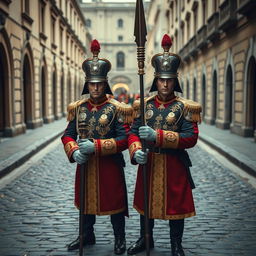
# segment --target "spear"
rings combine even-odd
[[[144,9],[142,0],[137,0],[136,3],[135,18],[135,22],[134,31],[135,41],[137,45],[137,55],[138,69],[138,73],[140,80],[140,103],[141,123],[143,127],[145,125],[145,121],[144,98],[144,86],[143,75],[145,74],[144,70],[145,52],[145,45],[147,32],[145,18]],[[151,255],[150,254],[149,241],[149,213],[148,206],[147,175],[146,166],[144,163],[143,168],[143,173],[144,201],[145,231],[146,253],[147,256]],[[145,140],[142,140],[142,151],[145,152],[146,150]]]

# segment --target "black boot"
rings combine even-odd
[[[185,256],[185,254],[182,247],[182,240],[184,228],[184,219],[179,219],[181,220],[171,220],[169,221],[170,229],[171,248],[172,252],[172,256]]]
[[[95,244],[96,241],[93,227],[96,221],[96,217],[97,216],[93,215],[85,214],[87,215],[83,215],[85,224],[84,229],[84,238],[83,245],[91,245]],[[71,251],[79,249],[80,242],[79,235],[76,240],[75,240],[69,244],[67,246],[68,251]]]
[[[126,241],[125,237],[116,236],[115,239],[114,249],[114,253],[117,255],[123,254],[126,250]]]
[[[119,213],[111,215],[111,221],[114,233],[115,239],[114,249],[114,253],[117,255],[123,254],[126,250],[126,246],[125,231],[125,213],[121,212],[122,213]]]
[[[91,245],[95,244],[96,241],[94,233],[90,234],[92,235],[88,235],[84,237],[83,243],[84,247],[86,245]],[[76,250],[79,249],[80,243],[79,235],[76,240],[75,240],[69,244],[67,246],[67,250],[70,251]]]
[[[171,244],[172,256],[185,256],[185,254],[182,247],[181,243],[181,239],[177,238],[179,239],[174,239],[174,237],[171,241]]]
[[[144,237],[145,236],[141,237],[134,243],[128,248],[127,253],[129,255],[134,255],[143,251],[146,249],[146,242]],[[150,237],[149,242],[149,246],[150,248],[154,248],[154,242],[152,237]]]

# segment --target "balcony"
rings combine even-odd
[[[208,19],[207,26],[207,39],[213,41],[217,38],[218,38],[219,34],[219,13],[215,12],[217,13],[215,13]]]
[[[204,48],[207,44],[207,27],[208,26],[204,25],[198,30],[196,37],[197,45],[197,47],[200,49]]]
[[[189,55],[194,56],[192,57],[196,56],[197,52],[197,46],[196,35],[194,35],[190,40],[188,45]]]
[[[219,24],[219,28],[225,31],[226,31],[236,24],[237,20],[236,16],[237,2],[233,0],[225,0],[220,6]]]
[[[238,13],[243,14],[241,15],[249,16],[254,13],[255,13],[256,3],[256,1],[254,0],[238,0],[238,10],[237,8]]]

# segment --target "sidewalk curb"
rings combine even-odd
[[[11,156],[5,160],[1,162],[0,173],[0,179],[2,178],[16,168],[20,166],[24,163],[36,153],[38,152],[58,137],[63,134],[64,130],[61,130],[63,131],[52,133],[52,134],[37,141],[29,147],[25,148],[22,152],[16,153]]]
[[[253,175],[251,176],[256,177],[256,164],[251,160],[247,157],[228,147],[219,142],[204,134],[200,134],[199,136],[199,140],[200,139],[208,145],[219,152],[225,157],[242,169],[250,175]]]

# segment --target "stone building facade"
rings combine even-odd
[[[135,2],[123,1],[125,2],[105,2],[101,0],[92,0],[94,1],[83,3],[80,0],[80,5],[86,18],[87,27],[93,39],[97,39],[101,45],[101,50],[100,57],[108,59],[112,65],[111,70],[108,74],[109,81],[113,91],[116,93],[123,88],[129,93],[137,93],[139,89],[137,70],[137,50],[134,35]]]
[[[149,61],[152,55],[160,51],[161,38],[164,33],[171,35],[173,39],[173,44],[172,51],[180,55],[183,61],[179,73],[183,92],[182,96],[188,98],[195,100],[201,103],[203,107],[203,120],[208,124],[215,125],[221,129],[230,129],[231,132],[247,137],[256,137],[256,22],[255,15],[256,1],[250,0],[152,0],[148,12],[148,22],[149,32],[147,54],[147,71],[152,76],[153,72]]]
[[[0,130],[1,136],[14,136],[23,133],[28,129],[35,128],[63,117],[66,113],[67,104],[76,99],[80,98],[80,94],[84,81],[84,75],[81,69],[81,65],[86,55],[86,49],[91,39],[89,34],[85,27],[85,20],[79,6],[75,0],[0,0]]]

